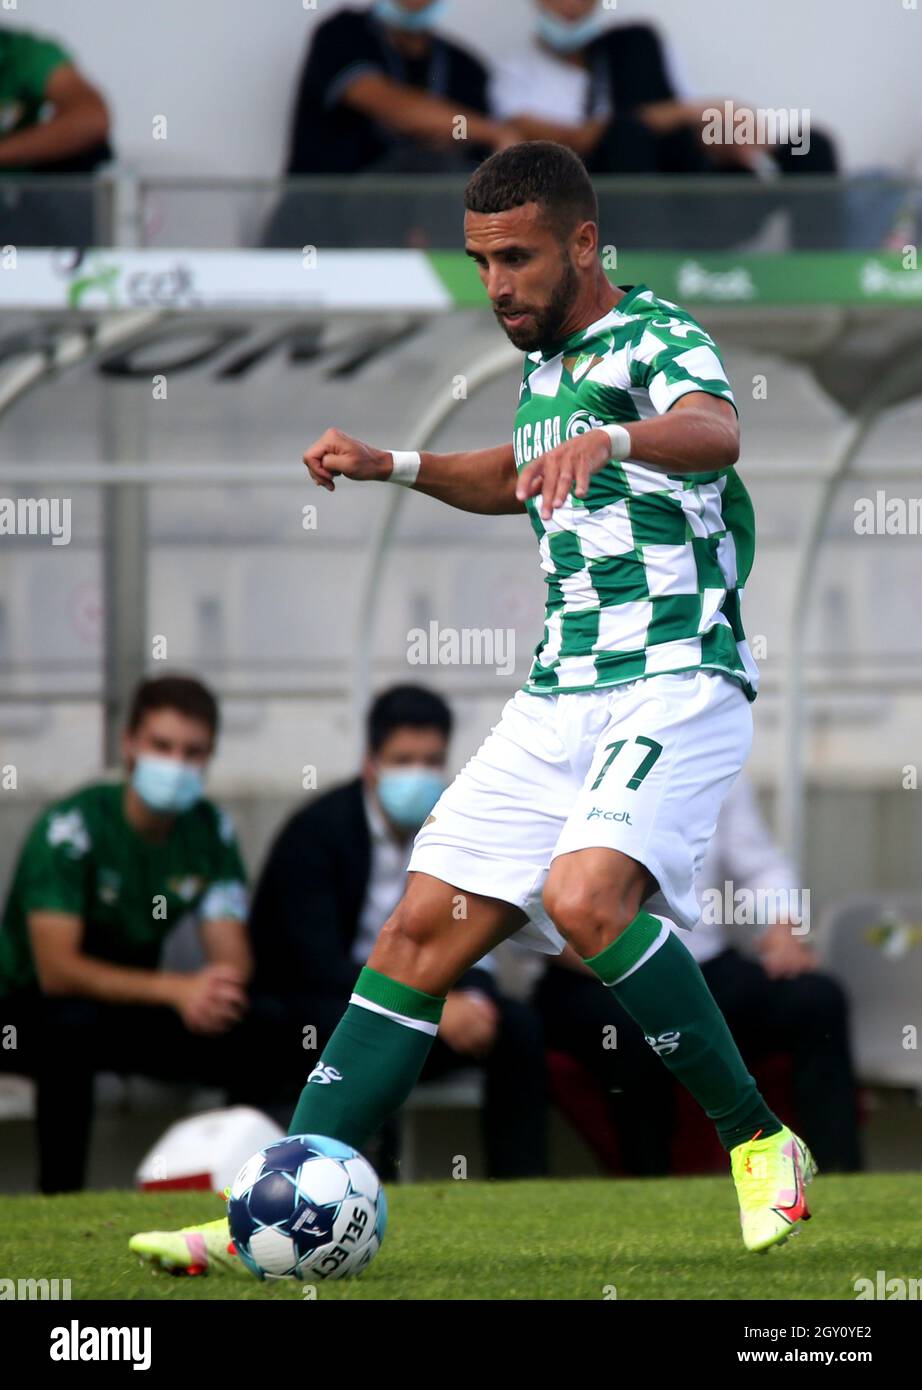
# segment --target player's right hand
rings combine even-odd
[[[303,460],[316,484],[330,491],[335,491],[334,477],[343,476],[359,480],[387,480],[393,468],[393,458],[390,452],[380,450],[347,435],[340,430],[331,427],[303,453]]]
[[[818,961],[815,951],[803,940],[793,935],[793,925],[785,919],[774,922],[755,943],[761,964],[767,975],[774,979],[793,978],[816,969]]]
[[[216,963],[180,977],[179,991],[175,1006],[189,1032],[214,1035],[225,1032],[241,1018],[247,1007],[242,971],[227,963]]]

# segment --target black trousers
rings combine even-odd
[[[45,1194],[83,1189],[93,1114],[93,1078],[102,1071],[225,1087],[229,1102],[261,1106],[265,1098],[266,1058],[271,1058],[276,1044],[271,1022],[250,1014],[226,1034],[213,1037],[190,1033],[173,1009],[111,1005],[84,998],[54,998],[32,990],[0,998],[0,1070],[33,1076],[37,1086],[37,1137],[39,1189]],[[15,1027],[15,1049],[1,1046],[7,1025]]]
[[[730,249],[755,236],[771,214],[783,208],[789,214],[792,244],[799,249],[834,249],[846,245],[845,193],[801,187],[798,176],[834,176],[838,170],[838,156],[832,139],[821,130],[813,130],[808,153],[798,155],[790,143],[776,146],[769,152],[782,177],[778,181],[760,182],[748,168],[724,168],[713,161],[693,130],[686,127],[667,135],[656,135],[641,121],[627,115],[612,121],[586,162],[593,175],[707,175],[721,179],[716,200],[713,186],[676,192],[633,190],[630,196],[608,191],[599,194],[602,243],[612,242],[621,247],[684,251]]]
[[[482,1062],[485,1090],[481,1119],[488,1177],[495,1179],[528,1178],[548,1175],[547,1107],[548,1103],[546,1062],[542,1024],[533,1007],[501,995],[495,999],[499,1012],[498,1036],[492,1051]],[[421,1074],[421,1081],[432,1080],[472,1066],[471,1058],[455,1052],[437,1037]]]
[[[836,979],[820,971],[811,971],[789,979],[771,979],[758,962],[729,949],[704,965],[703,973],[749,1067],[773,1052],[788,1052],[793,1058],[792,1099],[803,1133],[822,1171],[851,1171],[862,1169],[856,1082],[850,1044],[848,999]]]
[[[548,1095],[543,1029],[535,1008],[499,994],[495,999],[499,1014],[497,1038],[491,1053],[479,1062],[450,1048],[436,1037],[419,1078],[423,1083],[459,1071],[479,1066],[484,1075],[484,1100],[481,1122],[488,1176],[495,1179],[545,1176],[548,1170]],[[348,1006],[348,996],[314,996],[304,994],[282,998],[257,994],[253,1013],[270,1015],[274,1033],[283,1039],[275,1067],[276,1086],[271,1113],[285,1125],[309,1073],[320,1057],[324,1046]],[[368,1148],[368,1155],[385,1180],[395,1176],[399,1150],[399,1124],[388,1122]],[[305,1038],[305,1026],[311,1026],[317,1031]],[[305,1040],[313,1045],[305,1050]]]
[[[847,1000],[839,984],[818,970],[789,979],[771,979],[759,963],[730,948],[702,966],[702,972],[750,1069],[768,1055],[785,1051],[793,1056],[793,1101],[801,1131],[823,1171],[859,1171],[863,1165],[859,1139],[856,1088],[850,1049]],[[618,1130],[623,1166],[629,1174],[645,1176],[669,1173],[674,1111],[674,1084],[670,1072],[644,1041],[641,1030],[608,990],[589,977],[553,964],[539,982],[534,1003],[544,1022],[548,1046],[574,1055],[606,1090]],[[617,1048],[603,1047],[604,1028],[616,1027]]]
[[[635,1176],[663,1175],[670,1171],[673,1121],[673,1082],[666,1067],[645,1041],[641,1028],[599,981],[560,965],[549,964],[538,985],[532,1002],[543,1020],[547,1047],[571,1055],[580,1062],[606,1094],[617,1130],[621,1163],[626,1173]]]

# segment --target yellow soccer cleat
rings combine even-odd
[[[784,1241],[799,1227],[799,1222],[811,1219],[804,1191],[817,1172],[817,1165],[805,1143],[785,1125],[777,1134],[762,1138],[760,1130],[750,1139],[731,1150],[731,1169],[739,1200],[744,1244],[748,1250],[760,1252]]]
[[[249,1270],[239,1257],[231,1237],[226,1216],[220,1219],[170,1232],[153,1231],[136,1234],[129,1240],[129,1249],[155,1268],[165,1270],[173,1274],[197,1275],[228,1272],[251,1278]]]

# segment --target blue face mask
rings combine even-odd
[[[541,9],[537,18],[537,30],[539,38],[555,51],[566,54],[574,52],[584,47],[598,35],[604,26],[604,19],[599,14],[591,14],[579,21],[566,21]]]
[[[445,787],[445,780],[441,774],[429,768],[415,766],[381,770],[379,774],[376,791],[383,810],[394,824],[404,829],[418,829],[433,809]]]
[[[442,18],[448,7],[448,0],[431,0],[428,5],[414,12],[403,9],[395,0],[375,0],[373,11],[376,18],[384,24],[410,32],[428,32]]]
[[[142,755],[137,758],[131,777],[131,785],[137,794],[151,810],[163,813],[180,814],[190,809],[202,798],[204,790],[204,777],[200,768],[186,764],[178,760],[149,755]]]

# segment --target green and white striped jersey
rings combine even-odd
[[[537,537],[548,590],[544,632],[524,688],[536,694],[595,689],[661,673],[707,668],[724,671],[754,700],[759,676],[742,627],[740,601],[754,554],[754,519],[749,495],[734,468],[689,476],[665,474],[637,461],[611,462],[592,477],[586,499],[571,495],[547,522],[540,517],[540,496],[526,504]],[[735,403],[715,342],[688,312],[639,284],[603,318],[546,351],[528,353],[513,433],[517,470],[561,442],[603,424],[633,422],[666,412],[685,393],[701,390]]]

